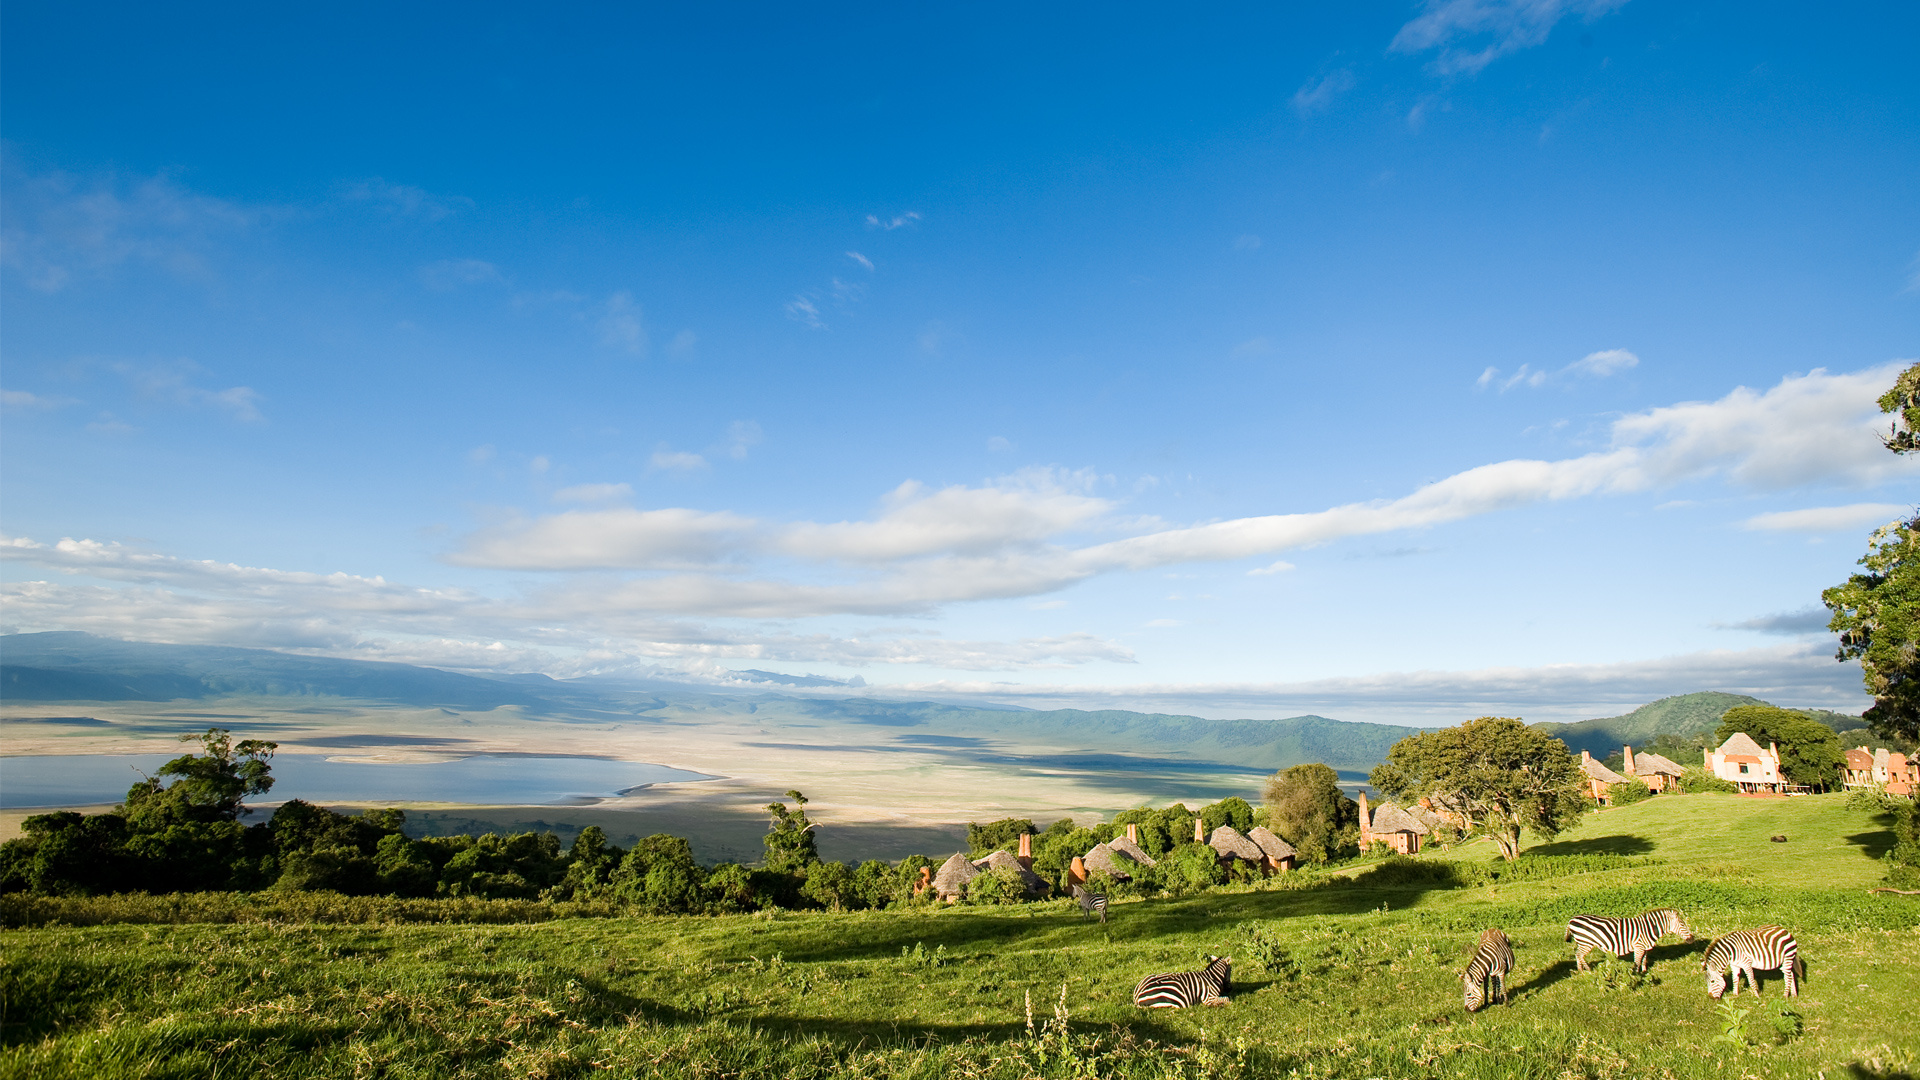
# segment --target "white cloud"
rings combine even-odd
[[[685,451],[674,451],[663,447],[652,454],[650,460],[650,468],[658,471],[681,472],[695,472],[709,467],[707,460],[701,454]]]
[[[463,566],[526,570],[570,570],[624,568],[662,569],[712,565],[755,524],[749,519],[727,513],[710,513],[684,509],[641,510],[617,508],[565,512],[529,521],[519,520],[487,528],[467,537],[460,550],[448,556],[448,561]]]
[[[556,491],[551,498],[555,502],[602,503],[631,498],[633,493],[630,483],[593,483],[570,486]]]
[[[1572,16],[1591,22],[1623,5],[1625,0],[1426,0],[1422,14],[1402,26],[1388,47],[1390,52],[1417,53],[1438,49],[1440,54],[1432,63],[1432,70],[1441,75],[1475,74],[1499,57],[1544,43],[1557,23]]]
[[[1235,251],[1250,251],[1257,250],[1263,246],[1263,239],[1257,235],[1249,233],[1237,236],[1232,245]]]
[[[887,562],[936,554],[987,555],[1011,548],[1035,545],[1060,533],[1086,524],[1112,510],[1110,501],[1081,493],[1090,478],[1033,470],[1002,479],[997,485],[976,488],[954,485],[932,492],[916,481],[906,481],[882,500],[883,514],[871,521],[825,524],[806,522],[789,525],[773,543],[778,550],[804,558],[873,562]]]
[[[1638,356],[1628,350],[1615,348],[1591,353],[1563,369],[1563,373],[1592,375],[1598,377],[1605,377],[1637,366],[1639,362]]]
[[[674,337],[668,346],[669,351],[676,356],[684,357],[692,354],[697,344],[698,338],[694,331],[690,329],[682,329]]]
[[[648,338],[641,321],[641,311],[628,292],[620,291],[611,295],[605,303],[599,326],[602,343],[637,356],[644,356],[648,346]]]
[[[1253,569],[1246,572],[1250,576],[1268,576],[1291,571],[1297,569],[1295,565],[1281,559],[1267,566]]]
[[[1318,79],[1310,79],[1299,88],[1291,99],[1292,106],[1298,115],[1305,118],[1327,111],[1338,97],[1353,87],[1356,81],[1352,71],[1343,68]]]
[[[1750,517],[1741,523],[1744,529],[1763,531],[1785,531],[1819,533],[1860,530],[1913,516],[1915,509],[1911,504],[1858,503],[1846,505],[1764,513]]]
[[[1013,443],[1005,437],[996,435],[988,438],[986,442],[986,449],[992,453],[1010,452],[1014,447]]]
[[[854,251],[846,251],[846,256],[860,265],[868,271],[875,271],[875,264],[867,257],[861,253]]]
[[[190,378],[203,370],[190,361],[182,360],[170,363],[152,364],[118,363],[111,365],[113,371],[125,378],[138,397],[151,403],[187,407],[212,407],[229,413],[234,419],[249,423],[262,423],[265,419],[258,407],[263,397],[250,387],[236,386],[221,390],[212,390],[193,385]]]
[[[871,214],[867,215],[866,222],[869,228],[879,228],[889,231],[897,229],[919,222],[923,217],[917,212],[910,211],[903,214],[887,218]]]
[[[270,211],[201,195],[180,187],[166,174],[128,179],[110,175],[86,181],[62,173],[24,174],[9,164],[3,165],[10,209],[0,227],[0,264],[19,275],[31,289],[53,293],[81,281],[109,276],[128,264],[153,266],[180,278],[207,279],[224,243],[244,235],[274,215]]]
[[[746,460],[751,448],[764,440],[764,434],[760,425],[756,422],[748,420],[739,420],[731,423],[728,428],[726,452],[733,460]]]
[[[812,329],[825,329],[826,326],[817,307],[809,297],[800,294],[783,306],[789,318],[802,323]]]
[[[13,390],[0,390],[0,406],[12,409],[43,411],[51,411],[76,403],[72,398],[38,395],[27,391]]]

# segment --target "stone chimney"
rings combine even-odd
[[[1028,833],[1022,833],[1019,837],[1018,853],[1016,857],[1022,867],[1030,871],[1033,864],[1033,859],[1031,847],[1032,835]]]
[[[1583,766],[1590,764],[1592,759],[1589,751],[1583,749],[1581,752],[1581,757]]]
[[[1076,855],[1071,861],[1068,876],[1069,884],[1085,884],[1088,878],[1087,870],[1083,858]]]
[[[1129,841],[1137,845],[1139,840],[1138,835],[1138,825],[1131,823],[1126,826],[1126,836]]]
[[[1625,775],[1631,776],[1635,775],[1634,759],[1632,749],[1630,745],[1623,746],[1623,754],[1624,760],[1623,771]]]
[[[1206,838],[1204,824],[1203,820],[1198,817],[1194,817],[1194,843],[1206,843]]]
[[[1364,851],[1371,846],[1370,815],[1368,797],[1364,790],[1358,793],[1360,841],[1360,848]]]

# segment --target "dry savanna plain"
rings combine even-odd
[[[1390,862],[1292,874],[1182,897],[1115,902],[1106,925],[1081,920],[1067,901],[841,914],[775,912],[723,917],[635,917],[534,904],[224,895],[79,899],[6,897],[0,945],[0,1076],[711,1077],[1898,1077],[1920,1068],[1920,898],[1876,892],[1892,833],[1837,794],[1787,800],[1686,794],[1595,813],[1552,843],[1532,846],[1543,872],[1529,879],[1484,879],[1492,850],[1484,842]],[[1775,975],[1760,995],[1717,1006],[1706,994],[1699,964],[1709,936],[1769,922],[1792,928],[1810,970],[1800,997],[1788,999]],[[1563,927],[1578,912],[1618,914],[1678,906],[1702,936],[1661,943],[1644,978],[1616,959],[1577,973]],[[1150,1014],[1131,1007],[1131,987],[1147,972],[1193,968],[1210,952],[1235,958],[1230,1005]],[[1466,1013],[1457,974],[1480,928],[1503,926],[1518,947],[1510,1003]]]

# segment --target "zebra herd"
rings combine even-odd
[[[1756,971],[1775,970],[1783,972],[1786,995],[1795,997],[1806,970],[1791,933],[1778,925],[1725,934],[1710,945],[1701,963],[1709,996],[1718,1001],[1726,992],[1729,971],[1735,996],[1739,995],[1741,974],[1745,972],[1750,992],[1759,997]],[[1668,933],[1690,943],[1695,936],[1678,911],[1664,907],[1628,917],[1577,915],[1568,923],[1565,940],[1575,944],[1575,968],[1586,971],[1588,954],[1600,950],[1617,957],[1632,956],[1636,973],[1649,971],[1651,948]],[[1134,1005],[1143,1008],[1174,1008],[1228,1004],[1231,957],[1208,956],[1208,965],[1200,971],[1153,974],[1142,979],[1134,990]],[[1483,930],[1467,965],[1458,975],[1464,985],[1464,1008],[1473,1013],[1497,996],[1503,1005],[1507,1003],[1506,979],[1516,966],[1512,943],[1501,929]],[[1104,924],[1108,897],[1076,885],[1072,891],[1084,917],[1097,913]]]

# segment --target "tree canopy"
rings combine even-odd
[[[1889,737],[1910,740],[1920,739],[1920,517],[1884,525],[1870,536],[1867,554],[1858,561],[1866,570],[1823,592],[1822,603],[1833,612],[1828,628],[1841,635],[1836,660],[1859,659],[1866,688],[1877,700],[1863,715],[1876,732]]]
[[[1295,765],[1268,778],[1263,795],[1268,811],[1268,828],[1293,845],[1302,864],[1322,864],[1358,842],[1358,805],[1338,788],[1336,771],[1323,763]]]
[[[1549,839],[1573,824],[1588,807],[1582,773],[1564,743],[1514,718],[1483,717],[1456,727],[1412,736],[1393,745],[1386,761],[1371,772],[1370,783],[1397,799],[1436,798],[1463,815],[1469,830],[1489,836],[1507,861],[1517,857],[1522,828]]]
[[[1844,761],[1844,749],[1838,736],[1831,728],[1798,712],[1767,705],[1733,707],[1726,712],[1714,734],[1716,746],[1736,732],[1744,732],[1763,747],[1773,742],[1780,748],[1782,774],[1792,783],[1821,787],[1832,786]]]
[[[765,854],[764,866],[767,870],[781,874],[794,874],[819,861],[814,825],[808,820],[805,810],[808,800],[798,790],[790,790],[785,794],[796,803],[792,810],[783,802],[770,803],[766,808],[771,818],[769,828],[763,839]]]

